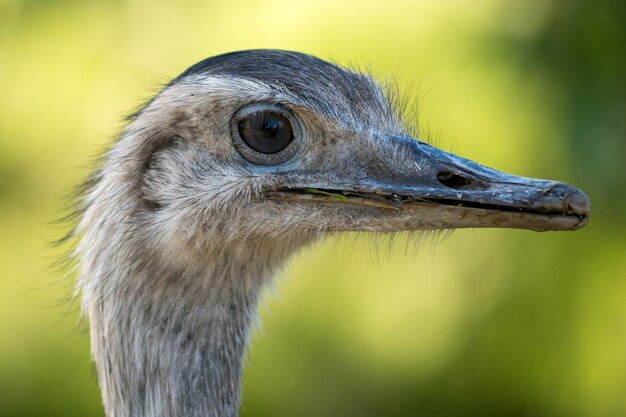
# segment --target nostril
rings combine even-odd
[[[456,189],[464,189],[471,185],[472,181],[467,178],[449,171],[442,171],[437,174],[437,178],[440,183],[445,186],[449,188]]]

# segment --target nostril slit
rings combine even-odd
[[[471,185],[472,181],[467,178],[449,171],[442,171],[437,174],[437,178],[440,183],[445,186],[449,188],[456,189],[464,189]]]

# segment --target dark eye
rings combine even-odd
[[[240,137],[251,148],[256,151],[265,154],[274,154],[279,152],[286,148],[294,138],[291,122],[287,116],[281,113],[269,110],[263,110],[248,115],[238,121],[237,126]]]
[[[254,103],[244,107],[235,113],[231,121],[231,133],[234,145],[238,152],[248,161],[258,165],[274,165],[282,163],[293,157],[302,144],[301,129],[299,121],[291,111],[277,104],[263,103]]]

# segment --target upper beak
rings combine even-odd
[[[565,183],[517,176],[498,171],[436,148],[407,136],[387,135],[378,139],[379,147],[373,152],[356,151],[350,163],[355,168],[343,170],[344,175],[330,175],[327,170],[311,177],[299,176],[281,189],[292,195],[297,190],[302,199],[311,198],[338,202],[337,195],[345,196],[344,203],[363,205],[375,205],[397,210],[395,214],[386,213],[385,217],[397,218],[385,230],[456,228],[469,227],[497,227],[539,230],[573,230],[583,227],[587,222],[591,207],[588,197],[580,190]]]

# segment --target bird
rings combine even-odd
[[[76,209],[77,220],[70,234],[76,241],[73,251],[77,273],[75,292],[89,325],[91,350],[106,417],[236,417],[241,399],[242,363],[256,321],[259,295],[293,254],[325,236],[347,231],[389,233],[409,231],[494,227],[527,229],[539,231],[576,230],[587,224],[592,204],[582,191],[566,183],[520,177],[495,170],[435,147],[412,133],[398,108],[398,98],[368,74],[334,64],[305,53],[268,49],[227,52],[198,62],[170,81],[149,101],[129,117],[125,129],[102,155],[96,168],[82,186]]]

